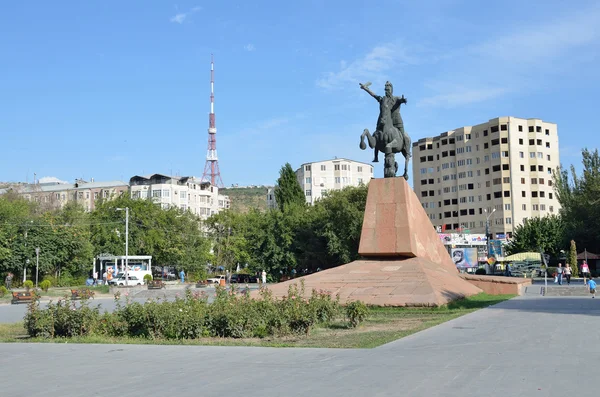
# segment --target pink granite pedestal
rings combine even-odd
[[[285,296],[290,285],[303,279],[307,296],[314,289],[327,291],[335,295],[339,294],[341,303],[359,300],[369,304],[383,306],[439,306],[453,300],[482,292],[482,290],[460,277],[456,268],[414,192],[403,178],[382,178],[370,180],[359,249],[359,254],[364,258],[350,263],[270,286],[269,287],[275,297]]]

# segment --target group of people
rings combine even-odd
[[[555,273],[553,274],[554,278],[554,282],[562,286],[564,278],[569,286],[570,284],[572,273],[572,269],[570,263],[566,263],[564,267],[562,263],[559,263]],[[588,264],[584,261],[581,267],[581,273],[584,280],[584,285],[587,285],[587,280],[590,279],[590,272]]]

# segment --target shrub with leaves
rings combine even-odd
[[[30,290],[34,285],[33,281],[29,280],[27,280],[23,283],[23,287],[27,290]]]
[[[147,274],[145,275],[144,275],[143,279],[146,284],[150,281],[154,280],[153,279],[152,275],[148,274]]]
[[[364,321],[368,314],[368,308],[363,302],[359,301],[353,301],[346,306],[346,316],[349,322],[351,327],[357,327],[360,323]]]
[[[7,288],[4,286],[0,286],[0,297],[4,297],[8,292]]]
[[[33,337],[62,337],[83,336],[95,334],[116,337],[126,336],[153,339],[194,339],[204,337],[240,338],[278,336],[293,334],[307,335],[315,324],[331,322],[340,315],[339,296],[334,299],[326,291],[312,291],[310,298],[304,296],[304,282],[299,285],[293,284],[290,288],[287,296],[280,300],[274,299],[270,291],[264,288],[260,290],[259,299],[252,299],[248,291],[241,292],[234,288],[216,287],[216,296],[212,304],[208,304],[206,293],[187,290],[184,297],[177,297],[175,301],[159,300],[150,300],[144,304],[132,302],[127,298],[123,303],[119,293],[115,293],[116,309],[111,313],[100,314],[100,308],[90,308],[88,301],[84,299],[79,306],[67,299],[59,301],[55,304],[51,302],[45,309],[40,308],[37,299],[30,304],[25,320],[25,326],[29,335]],[[359,314],[353,317],[357,323],[365,318]]]
[[[43,280],[39,285],[42,290],[46,292],[47,292],[51,285],[51,282],[48,280]]]

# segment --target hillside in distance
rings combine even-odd
[[[266,199],[268,187],[266,186],[254,186],[250,187],[233,187],[220,189],[218,193],[230,196],[231,203],[231,209],[236,212],[245,213],[254,208],[263,211],[267,211],[267,204]]]

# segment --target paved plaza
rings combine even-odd
[[[595,379],[596,360],[600,355],[600,300],[587,297],[520,297],[473,313],[377,348],[360,350],[233,347],[42,344],[0,344],[0,355],[2,396],[133,396],[154,395],[195,396],[419,396],[590,396],[599,394]]]

